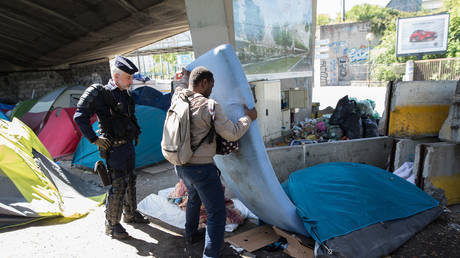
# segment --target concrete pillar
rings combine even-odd
[[[224,44],[230,44],[235,47],[234,23],[233,18],[233,0],[186,0],[185,3],[192,39],[194,52],[196,58],[200,56],[209,50],[214,48],[219,45]]]

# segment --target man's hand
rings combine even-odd
[[[256,118],[257,120],[257,112],[255,108],[254,108],[250,110],[249,110],[245,104],[243,104],[244,109],[245,113],[245,115],[249,116],[253,122]]]
[[[135,145],[136,147],[139,143],[139,136],[136,136],[135,141]]]
[[[101,137],[97,137],[99,138],[92,143],[94,144],[101,148],[105,150],[107,150],[111,147],[111,143],[110,142],[107,138],[100,136]]]

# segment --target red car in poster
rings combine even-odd
[[[437,33],[432,31],[419,30],[415,30],[410,36],[409,41],[412,42],[417,42],[430,41],[436,39],[437,35]]]

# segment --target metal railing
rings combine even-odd
[[[445,58],[441,59],[422,60],[414,61],[414,80],[420,81],[421,80],[460,80],[460,58]]]

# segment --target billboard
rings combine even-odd
[[[273,78],[307,77],[312,75],[312,40],[314,40],[314,34],[312,31],[312,0],[293,0],[289,1],[281,0],[233,0],[233,6],[235,37],[235,50],[247,76],[249,78],[259,75],[263,78],[266,76]]]
[[[447,44],[449,20],[449,14],[442,14],[398,19],[397,24],[396,56],[420,55],[425,54],[433,54],[442,53],[447,50]]]

